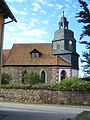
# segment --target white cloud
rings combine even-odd
[[[47,0],[33,0],[33,2],[38,3],[45,4]]]
[[[14,43],[45,43],[46,42],[45,37],[48,33],[43,27],[42,29],[38,28],[30,29],[28,26],[26,30],[25,26],[26,27],[23,23],[21,28],[23,29],[21,30],[20,31],[16,26],[16,29],[14,25],[14,27],[12,26],[13,27],[6,26],[9,27],[8,32],[6,31],[8,30],[5,30],[4,43],[4,48],[11,48]],[[18,32],[15,32],[17,29],[18,29]],[[13,33],[12,30],[13,28],[14,30],[14,31]],[[13,34],[11,34],[7,33],[10,32]]]
[[[25,31],[24,30],[22,34],[29,37],[29,38],[32,37],[36,38],[40,38],[48,34],[47,31],[46,31],[43,29],[36,28],[29,30]]]
[[[13,22],[12,25],[7,24],[5,27],[4,42],[4,49],[7,48],[11,48],[14,43],[45,43],[46,41],[45,42],[45,37],[48,36],[48,32],[43,28],[36,28],[35,24],[33,29],[32,30],[29,24],[24,22],[22,21],[24,20],[21,20],[19,21],[15,24],[13,26]],[[33,17],[31,20],[34,25],[35,23],[37,20],[36,21]]]
[[[37,3],[32,3],[34,13],[35,12],[36,12],[40,9],[41,9],[40,5]]]
[[[22,11],[15,9],[17,8],[11,7],[12,12],[18,14],[23,15],[27,15],[28,13],[24,8]]]
[[[40,12],[44,14],[45,15],[46,15],[46,11],[42,10]]]
[[[6,0],[6,2],[20,2],[18,3],[26,2],[26,0]]]
[[[46,4],[50,7],[53,7],[54,5],[55,4],[48,3]]]
[[[55,5],[51,3],[46,0],[34,0],[32,3],[34,13],[35,12],[36,12],[40,10],[41,8],[41,11],[39,11],[45,14],[46,14],[46,11],[42,10],[42,7],[40,6],[45,5],[49,7],[53,7]]]
[[[12,34],[14,36],[22,35],[22,32],[25,31],[29,30],[30,29],[30,25],[29,27],[28,23],[26,23],[21,19],[19,19],[17,23],[13,23],[13,22],[10,24],[5,25],[5,38],[7,34],[10,36],[10,38],[14,39],[13,38],[12,36],[11,38]]]
[[[72,0],[66,0],[66,2],[70,2]]]
[[[29,24],[30,28],[36,27],[39,22],[40,21],[36,18],[31,18],[31,19]]]
[[[56,9],[60,10],[64,8],[64,5],[56,4],[55,7],[56,5]]]
[[[16,43],[44,43],[47,42],[43,39],[38,39],[32,38],[26,39],[28,38],[23,38],[19,37],[18,40],[16,37],[15,42]]]
[[[48,25],[49,21],[50,20],[45,20],[41,23]]]

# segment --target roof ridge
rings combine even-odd
[[[36,45],[41,44],[53,44],[51,43],[15,43],[12,45],[26,45],[35,44],[33,45],[38,44]]]

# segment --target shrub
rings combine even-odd
[[[2,77],[1,84],[9,84],[9,83],[12,79],[11,75],[8,73],[4,73],[6,72],[2,73]]]
[[[90,82],[88,81],[83,81],[77,78],[73,77],[74,78],[69,79],[71,78],[67,78],[61,81],[60,85],[59,83],[61,89],[64,90],[72,90],[85,91],[90,90]]]
[[[50,85],[50,89],[55,89],[53,90],[60,89],[60,87],[58,83],[51,83]]]
[[[39,83],[34,85],[33,84],[32,88],[37,89],[50,89],[50,84],[46,83]]]
[[[44,89],[55,90],[60,89],[59,86],[59,84],[53,83],[40,83],[33,85],[32,88],[37,89]]]
[[[89,77],[84,77],[79,79],[86,81],[90,81],[90,75]]]
[[[90,120],[90,111],[83,111],[82,113],[78,114],[76,118],[73,120]]]
[[[23,85],[25,84],[21,85],[15,85],[17,84],[13,85],[9,84],[7,85],[1,85],[1,88],[10,89],[32,89],[32,86],[28,85]]]
[[[33,85],[39,83],[40,81],[40,77],[38,73],[36,72],[31,71],[24,76],[25,84]]]

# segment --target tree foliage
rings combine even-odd
[[[83,52],[83,58],[85,58],[80,61],[83,63],[84,63],[83,70],[85,74],[90,76],[90,52]]]
[[[32,85],[36,84],[40,82],[40,77],[38,73],[36,72],[31,71],[29,72],[24,76],[24,80],[26,84],[28,84]]]
[[[9,84],[9,83],[12,79],[11,75],[7,73],[3,72],[2,75],[1,85],[2,84]]]
[[[89,36],[90,38],[90,11],[88,7],[88,4],[83,0],[78,0],[80,4],[80,6],[82,9],[79,13],[78,12],[76,17],[80,18],[78,20],[79,23],[83,23],[84,24],[83,27],[82,34],[80,36],[80,40],[85,36]],[[83,66],[83,71],[84,71],[86,75],[90,75],[90,41],[89,43],[86,39],[85,41],[81,41],[80,43],[86,45],[86,47],[87,51],[83,52],[82,57],[83,55],[83,60],[80,61],[85,64]]]
[[[78,14],[77,12],[77,16],[75,16],[79,18],[78,22],[80,23],[84,23],[83,29],[83,33],[80,35],[80,39],[81,39],[85,36],[88,35],[86,36],[90,36],[90,12],[88,6],[88,5],[85,1],[81,0],[78,0],[80,4],[80,6],[82,9]],[[89,42],[89,44],[90,44],[90,43]]]

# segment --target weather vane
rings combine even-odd
[[[63,18],[64,16],[64,10],[63,12]]]
[[[63,7],[63,18],[64,16],[64,5]]]

